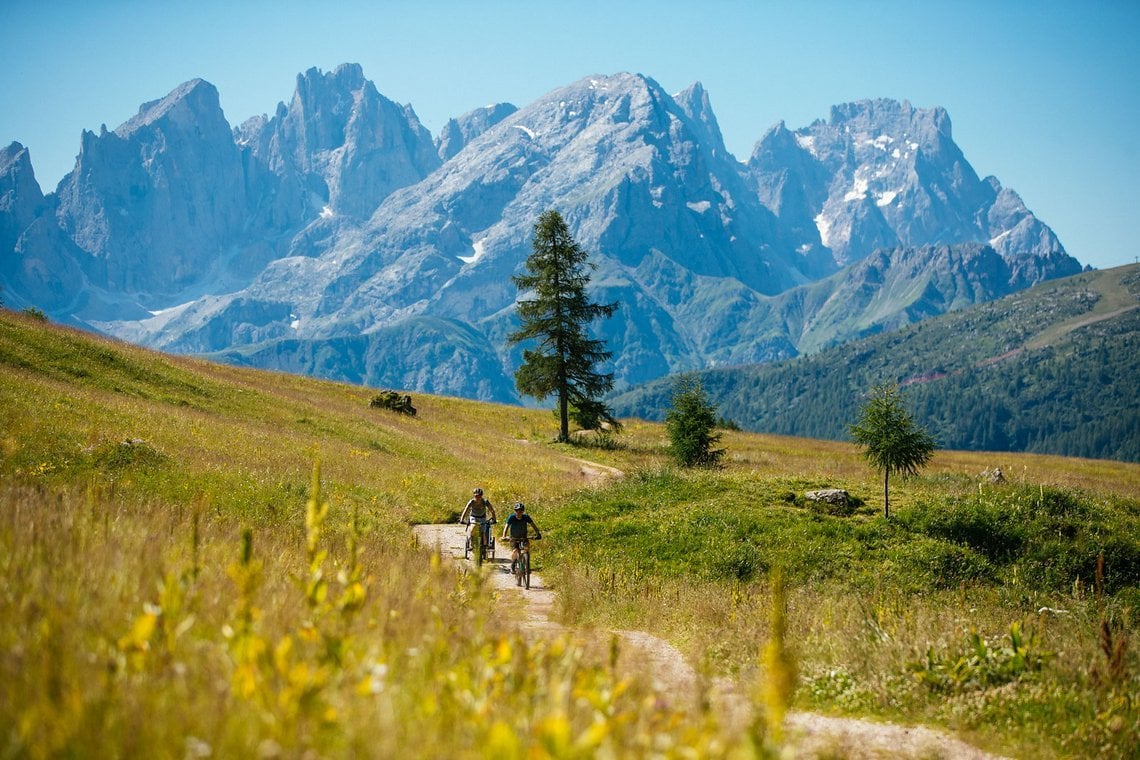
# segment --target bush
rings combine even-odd
[[[128,439],[120,442],[104,444],[92,450],[93,462],[100,469],[107,471],[115,471],[133,467],[145,468],[158,466],[166,461],[166,457],[160,452],[141,439]]]
[[[400,394],[395,391],[387,390],[383,390],[377,395],[373,397],[370,403],[370,408],[379,408],[386,409],[413,416],[417,413],[415,408],[412,404],[411,395]]]

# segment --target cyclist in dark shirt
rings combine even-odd
[[[512,573],[516,572],[516,567],[519,554],[519,549],[527,540],[528,525],[533,526],[536,539],[541,539],[541,531],[530,515],[525,512],[525,505],[517,501],[514,506],[514,512],[505,522],[501,539],[510,539],[512,551],[511,562]]]

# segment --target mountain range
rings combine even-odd
[[[515,324],[513,274],[521,272],[538,214],[557,208],[596,265],[591,285],[598,301],[621,303],[614,317],[592,327],[608,344],[618,393],[673,372],[789,358],[908,324],[1082,271],[1054,234],[994,177],[979,178],[954,142],[947,111],[884,99],[833,106],[829,118],[793,131],[780,123],[764,133],[745,162],[727,151],[707,93],[699,83],[670,96],[650,77],[629,73],[584,78],[522,107],[498,103],[453,119],[433,138],[410,107],[386,99],[355,64],[328,72],[312,69],[299,75],[292,100],[232,128],[212,84],[198,79],[183,84],[114,130],[84,131],[74,170],[45,196],[35,179],[29,152],[17,142],[0,151],[0,282],[6,302],[155,348],[366,384],[508,402],[520,402],[512,378],[520,356],[505,340]]]
[[[880,384],[898,384],[915,420],[933,435],[941,447],[960,450],[1019,451],[1140,462],[1140,285],[1140,266],[1136,264],[1049,281],[993,301],[957,310],[894,331],[852,341],[789,360],[759,365],[707,370],[694,375],[721,416],[746,430],[845,441],[870,388]],[[655,380],[610,399],[616,414],[661,420],[672,404],[673,379]]]

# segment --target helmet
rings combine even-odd
[[[521,502],[516,502],[514,505],[514,510],[517,511],[525,511],[525,505]]]
[[[478,496],[482,496],[484,491],[480,488],[476,487],[473,491],[473,495]]]

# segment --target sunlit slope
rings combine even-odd
[[[289,505],[301,508],[314,460],[321,459],[327,488],[337,503],[375,506],[401,520],[441,520],[460,508],[474,485],[481,485],[498,501],[551,497],[583,484],[582,466],[564,451],[534,443],[549,439],[554,421],[549,412],[415,394],[416,417],[369,407],[373,389],[168,356],[5,311],[0,312],[0,418],[2,449],[0,473],[59,484],[80,483],[96,472],[109,476],[123,493],[163,500],[209,499],[213,508],[223,513],[272,518]]]

